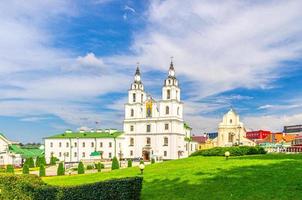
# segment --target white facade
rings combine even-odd
[[[15,154],[11,152],[10,153],[9,146],[15,143],[10,141],[4,136],[5,135],[0,134],[0,166],[11,164],[12,165],[21,165],[22,161],[21,155],[19,154]]]
[[[216,145],[222,147],[227,146],[241,145],[250,146],[255,146],[255,144],[253,141],[246,138],[246,130],[243,124],[239,119],[239,115],[232,109],[229,110],[223,117],[223,119],[221,123],[219,123],[218,132],[218,136],[214,142],[218,144]]]
[[[115,156],[119,157],[123,157],[122,153],[123,151],[124,139],[122,135],[115,139],[107,136],[109,133],[99,132],[87,132],[79,132],[75,133],[66,133],[66,137],[60,137],[52,136],[54,137],[45,138],[45,153],[46,161],[49,162],[52,155],[61,161],[68,162],[72,162],[89,161],[103,159],[111,159]],[[101,156],[94,156],[90,155],[94,152],[101,152]],[[106,136],[102,137],[102,134]]]
[[[175,76],[175,71],[172,61],[171,63],[168,76],[164,82],[164,85],[162,89],[162,99],[158,101],[155,100],[145,92],[143,83],[141,81],[140,72],[138,66],[136,71],[134,80],[128,92],[128,101],[125,105],[125,111],[124,128],[126,153],[124,153],[126,158],[136,158],[141,157],[149,161],[152,157],[165,160],[187,157],[189,153],[189,144],[185,140],[186,137],[191,137],[190,132],[184,127],[183,112],[183,104],[180,99],[181,95],[178,81]]]

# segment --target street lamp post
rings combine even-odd
[[[143,173],[145,166],[144,164],[140,164],[139,166],[141,173],[142,176],[143,174]]]
[[[225,155],[226,160],[228,160],[229,156],[230,156],[230,152],[228,150],[227,152],[226,150]]]

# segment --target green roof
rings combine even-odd
[[[23,148],[18,145],[10,145],[9,148],[10,152],[17,154],[21,154],[22,159],[23,158],[27,158],[31,157],[36,158],[34,157],[42,156],[44,155],[44,151],[38,148]]]
[[[123,134],[121,133],[123,132],[116,132],[112,133],[104,132],[73,132],[71,133],[64,133],[51,136],[44,138],[47,139],[63,139],[82,138],[113,138],[118,137]]]
[[[101,156],[103,152],[99,151],[95,151],[91,153],[90,156]]]

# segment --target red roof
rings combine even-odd
[[[206,137],[208,136],[192,136],[192,140],[195,142],[200,143],[205,143],[208,138]]]

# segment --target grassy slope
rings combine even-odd
[[[302,155],[261,155],[259,156],[250,156],[231,158],[227,161],[221,157],[193,157],[185,159],[155,164],[151,166],[146,166],[144,176],[144,181],[142,195],[142,199],[240,199],[302,199]],[[93,182],[113,178],[138,175],[140,170],[136,167],[119,170],[111,172],[93,174],[57,177],[48,177],[43,180],[50,184],[61,185],[73,185]]]

